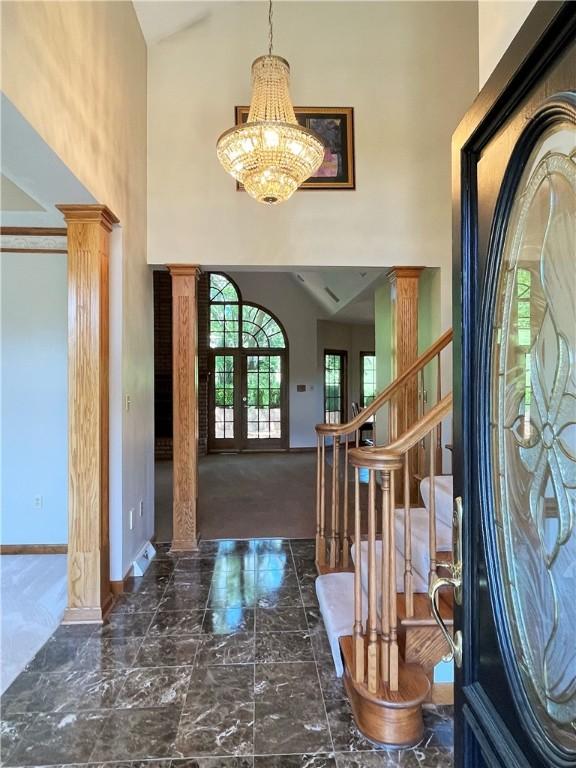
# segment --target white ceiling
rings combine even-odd
[[[210,15],[210,2],[196,2],[184,0],[132,0],[144,38],[148,44],[153,44],[192,27],[201,22]]]
[[[202,22],[210,16],[212,4],[223,0],[207,0],[203,2],[196,0],[133,0],[133,4],[144,38],[148,44],[154,44],[193,27]],[[302,0],[276,0],[276,2],[300,1]],[[314,0],[318,2],[332,2],[335,0]],[[267,0],[258,0],[263,3]]]
[[[315,270],[298,270],[292,273],[294,278],[317,302],[328,314],[332,319],[355,323],[368,323],[374,321],[374,291],[375,285],[386,271],[378,268],[349,269],[334,269]]]

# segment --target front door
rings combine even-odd
[[[456,612],[454,629],[462,633],[462,664],[456,675],[455,765],[461,768],[545,768],[576,765],[576,92],[576,3],[538,3],[501,63],[454,136],[455,204],[455,289],[454,486],[463,503],[463,572],[462,605]]]
[[[210,356],[209,431],[209,446],[211,451],[276,450],[286,448],[288,443],[286,350],[231,350],[215,351]]]

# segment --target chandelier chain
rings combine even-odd
[[[273,47],[273,13],[272,0],[269,0],[269,11],[268,15],[269,31],[269,55],[272,55]]]

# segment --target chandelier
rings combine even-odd
[[[217,156],[224,169],[243,185],[247,192],[258,201],[269,204],[278,204],[288,199],[303,182],[315,173],[322,163],[325,149],[322,140],[312,131],[298,124],[290,98],[289,89],[290,66],[286,60],[273,54],[272,0],[269,3],[269,54],[258,58],[252,63],[252,94],[247,123],[232,128],[221,135],[217,143]]]

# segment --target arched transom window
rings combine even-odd
[[[229,277],[219,273],[211,273],[210,278],[210,345],[211,349],[224,348],[267,348],[282,349],[286,348],[286,340],[284,332],[277,320],[266,309],[254,304],[242,301],[239,291]]]

